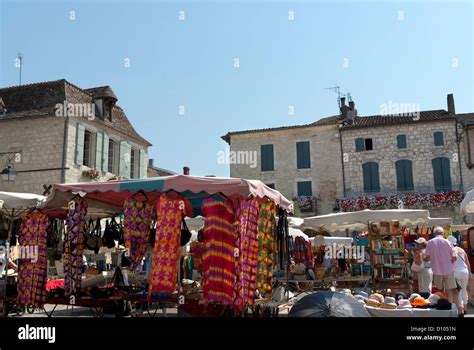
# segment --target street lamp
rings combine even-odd
[[[9,165],[8,164],[7,168],[3,169],[1,175],[2,173],[2,177],[3,181],[15,181],[17,173],[16,170]]]

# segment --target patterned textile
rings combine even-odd
[[[295,263],[303,263],[307,265],[311,265],[312,266],[314,262],[313,260],[314,258],[312,249],[311,242],[305,240],[305,238],[301,237],[296,237],[294,240],[294,252],[293,250]]]
[[[238,231],[237,242],[239,250],[239,257],[237,265],[236,299],[235,304],[236,308],[241,311],[245,305],[253,305],[255,300],[258,250],[257,227],[259,212],[259,207],[257,199],[250,198],[241,201],[238,211],[239,216],[238,218],[239,224],[237,227]]]
[[[205,251],[202,261],[203,286],[204,302],[213,301],[228,305],[232,304],[235,298],[234,292],[235,279],[235,264],[236,234],[233,226],[235,219],[233,212],[233,205],[228,199],[215,196],[211,196],[203,200],[201,212],[205,219],[203,236],[204,236]]]
[[[155,244],[152,265],[149,282],[149,291],[148,298],[150,299],[153,292],[167,292],[172,293],[176,288],[177,273],[179,257],[181,228],[184,207],[183,200],[179,198],[173,199],[168,198],[166,194],[162,194],[157,204],[157,219]]]
[[[25,216],[21,224],[19,239],[23,254],[20,258],[20,262],[18,272],[18,283],[17,287],[18,293],[17,299],[19,304],[24,305],[33,305],[36,307],[40,307],[44,304],[46,296],[47,268],[47,230],[49,222],[48,218],[45,214],[38,212],[34,212]]]
[[[84,237],[86,223],[85,218],[88,206],[86,201],[83,198],[79,197],[73,201],[74,206],[69,208],[67,212],[66,219],[67,230],[66,232],[64,246],[64,265],[65,279],[64,288],[67,295],[72,294],[80,290],[81,284],[81,270],[83,263]]]
[[[276,221],[275,217],[276,211],[276,205],[272,202],[262,202],[259,207],[258,232],[258,258],[257,281],[257,288],[262,295],[265,295],[270,298],[272,294],[273,260],[274,244],[274,237]]]
[[[154,213],[153,206],[145,202],[138,201],[131,197],[129,197],[124,201],[123,214],[124,212],[123,228],[124,242],[125,246],[129,251],[129,258],[131,263],[130,268],[133,272],[141,264],[149,245],[149,237],[151,225],[154,217]]]

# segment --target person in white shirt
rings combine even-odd
[[[465,314],[467,312],[468,304],[468,293],[467,288],[470,278],[472,278],[471,272],[471,268],[468,257],[465,251],[457,245],[457,241],[455,237],[449,235],[448,240],[453,244],[455,253],[457,254],[457,258],[454,264],[454,270],[455,278],[457,283],[461,289],[458,295],[460,311]]]

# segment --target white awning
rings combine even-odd
[[[465,196],[460,205],[461,212],[464,214],[467,214],[474,213],[474,189],[469,191],[468,191]]]
[[[46,197],[44,196],[28,193],[4,192],[0,192],[0,209],[10,209],[31,208],[35,208],[40,202],[45,201]]]

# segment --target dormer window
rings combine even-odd
[[[99,87],[85,90],[92,95],[96,108],[97,115],[101,117],[103,120],[107,120],[111,122],[113,121],[113,109],[117,101],[117,98],[109,86]]]

